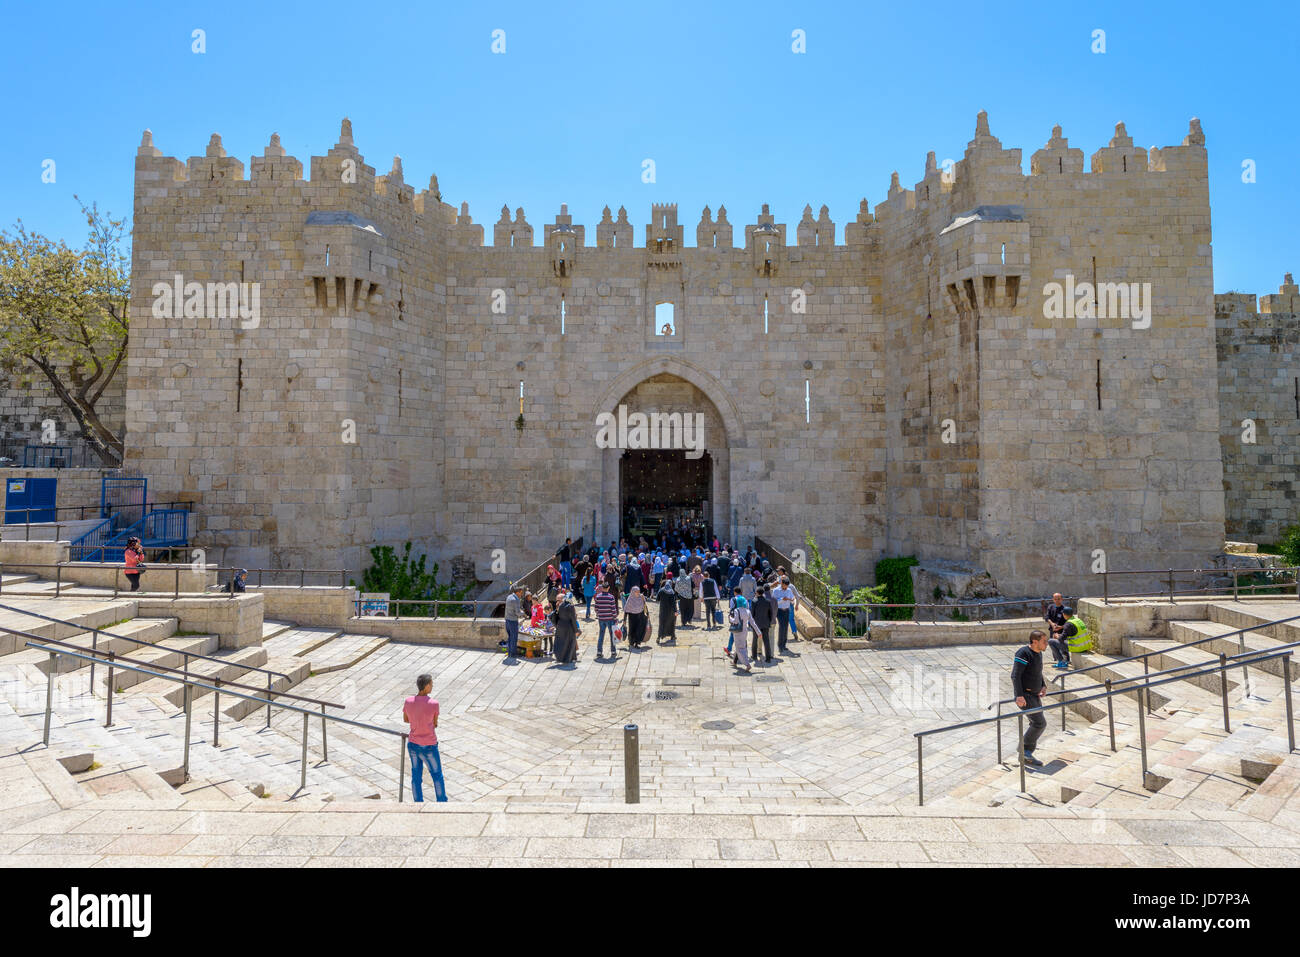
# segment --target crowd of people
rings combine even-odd
[[[546,621],[554,641],[542,651],[561,665],[578,661],[577,639],[581,631],[577,608],[583,607],[583,621],[596,622],[596,661],[606,660],[605,643],[608,636],[610,661],[617,659],[618,641],[632,648],[644,647],[652,638],[660,645],[675,643],[678,629],[729,630],[726,655],[739,668],[750,673],[754,663],[775,664],[777,654],[786,654],[789,640],[798,640],[795,614],[800,599],[784,566],[774,567],[751,547],[744,552],[716,540],[693,545],[681,539],[671,546],[664,539],[652,545],[642,538],[634,548],[625,540],[575,554],[570,539],[557,553],[556,562],[547,566],[545,590],[537,594],[518,584],[505,604],[507,661],[518,658],[519,621],[527,620],[534,629]]]

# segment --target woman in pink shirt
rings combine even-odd
[[[417,680],[417,695],[406,698],[403,713],[404,721],[411,726],[407,745],[412,764],[412,795],[415,802],[423,802],[422,776],[424,768],[428,767],[438,802],[447,801],[435,729],[438,723],[439,703],[429,697],[432,687],[432,675],[422,673]]]

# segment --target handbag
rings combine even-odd
[[[715,609],[713,613],[714,624],[721,625],[723,622],[723,615],[721,609]]]

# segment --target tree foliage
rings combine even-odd
[[[387,593],[392,600],[404,600],[398,610],[402,616],[428,616],[433,614],[434,605],[406,604],[405,601],[436,600],[440,601],[464,599],[469,589],[457,589],[451,585],[436,582],[440,566],[435,562],[430,570],[426,571],[426,554],[415,560],[411,558],[412,543],[407,541],[399,558],[392,546],[377,546],[370,549],[372,565],[363,572],[361,591],[372,593]],[[440,616],[465,614],[464,607],[442,606],[436,612]]]
[[[125,222],[81,203],[88,227],[88,239],[81,251],[27,229],[19,219],[12,232],[0,231],[0,362],[41,373],[76,422],[82,436],[106,465],[119,464],[123,450],[122,439],[104,424],[95,406],[125,360],[128,336],[129,286],[129,254],[124,246]]]

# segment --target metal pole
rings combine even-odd
[[[95,656],[97,656],[97,641],[99,629],[92,629],[92,658],[90,664],[90,684],[92,697],[95,677],[95,669],[96,665]]]
[[[269,729],[271,725],[271,711],[272,689],[272,676],[269,672],[267,675],[267,696],[266,719],[266,728]]]
[[[1110,741],[1110,745],[1112,752],[1116,751],[1115,733],[1113,707],[1112,683],[1110,679],[1106,679],[1105,684],[1107,699],[1108,718]]]
[[[219,716],[220,712],[219,697],[220,678],[214,678],[214,698],[213,715],[214,735],[213,744],[214,748],[219,748]]]
[[[1175,604],[1174,591],[1174,573],[1171,568],[1168,572],[1168,578],[1170,594],[1170,602]]]
[[[1003,760],[1002,737],[1001,730],[1002,726],[1000,720],[995,722],[997,742],[997,760],[998,764],[1002,764]],[[1001,702],[999,701],[996,706],[997,717],[1001,718]]]
[[[183,775],[183,782],[187,782],[189,778],[190,739],[192,710],[191,706],[192,696],[192,689],[188,681],[184,686],[185,737],[184,744]]]
[[[55,597],[59,597],[61,588],[62,563],[56,563],[56,590]]]
[[[403,733],[400,740],[399,775],[399,803],[403,802],[404,795],[405,771],[405,764],[407,748],[407,735]]]
[[[327,725],[325,710],[325,703],[321,701],[321,718],[322,738],[323,760],[328,763]]]
[[[179,566],[174,567],[174,598],[179,598]]]
[[[1239,579],[1237,570],[1232,568],[1233,586],[1233,598],[1234,602],[1239,601]]]
[[[1289,753],[1295,751],[1295,737],[1291,688],[1291,672],[1290,668],[1291,654],[1283,656],[1284,691],[1287,719],[1287,724],[1289,748]]]
[[[112,708],[115,689],[114,682],[114,653],[110,650],[108,665],[107,711],[105,727],[112,727]]]
[[[1222,704],[1225,732],[1230,733],[1229,704],[1228,701],[1228,682],[1226,670],[1226,654],[1221,652],[1220,657],[1220,679]]]
[[[1138,689],[1140,745],[1143,777],[1143,784],[1145,785],[1147,770],[1147,759],[1146,740],[1145,719],[1147,703],[1144,699],[1148,696],[1148,690],[1145,685],[1140,685]]]
[[[1022,793],[1026,792],[1025,751],[1024,750],[1024,716],[1022,711],[1017,715],[1018,723],[1018,740],[1020,785]]]
[[[1108,584],[1108,572],[1104,571],[1102,572],[1103,582],[1103,604],[1108,605],[1109,601],[1108,597],[1109,593]]]
[[[625,803],[630,804],[639,803],[639,730],[637,725],[629,724],[624,726],[625,774]]]
[[[55,673],[57,669],[57,656],[52,651],[49,656],[47,683],[47,697],[44,720],[43,744],[49,747]]]
[[[306,781],[307,759],[308,731],[308,715],[304,712],[303,717],[302,742],[301,777],[300,784],[300,790],[305,790]]]
[[[1149,655],[1144,654],[1142,658],[1144,671],[1144,679],[1149,675]],[[1146,705],[1149,709],[1150,704],[1149,695],[1146,700]]]
[[[1062,702],[1066,702],[1066,687],[1067,673],[1061,674],[1061,692]],[[1061,728],[1063,732],[1066,730],[1066,707],[1061,707]]]
[[[919,735],[916,737],[917,745],[918,794],[918,806],[924,806],[923,765],[923,737]]]

